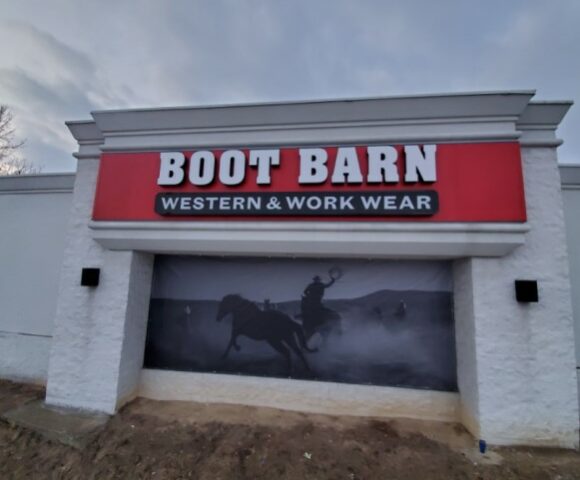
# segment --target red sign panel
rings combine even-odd
[[[102,154],[92,219],[99,221],[157,221],[244,220],[317,220],[447,222],[526,222],[526,214],[519,143],[446,144],[425,146],[367,147],[284,148],[277,150],[229,150],[128,153],[106,153]],[[260,165],[259,152],[275,153]]]

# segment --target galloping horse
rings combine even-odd
[[[302,319],[302,323],[306,339],[308,340],[316,333],[320,334],[325,343],[332,333],[342,334],[341,321],[341,316],[336,312],[323,306],[319,306],[309,305],[302,301],[300,314],[295,316]]]
[[[225,296],[220,302],[216,319],[219,323],[228,313],[232,315],[232,327],[230,341],[221,359],[227,357],[233,346],[238,352],[240,348],[236,341],[237,337],[241,335],[257,340],[265,341],[284,357],[287,363],[288,371],[291,371],[292,366],[290,349],[300,358],[306,369],[310,371],[310,367],[301,350],[313,353],[318,350],[308,348],[302,327],[291,319],[287,315],[277,310],[262,311],[252,302],[238,295],[229,294]]]

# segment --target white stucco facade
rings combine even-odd
[[[463,413],[476,419],[466,419],[466,424],[477,423],[480,438],[493,438],[496,444],[550,444],[550,439],[563,438],[566,432],[571,445],[576,435],[569,427],[578,423],[574,343],[564,222],[555,149],[543,147],[523,147],[522,152],[529,227],[525,247],[520,247],[507,256],[491,259],[474,258],[462,261],[457,270],[455,297],[460,304],[456,308],[456,325],[458,329],[459,369],[462,397]],[[519,304],[513,301],[513,278],[537,278],[539,285],[539,304]]]
[[[57,306],[56,318],[49,369],[47,397],[47,403],[72,406],[109,413],[113,413],[122,400],[127,400],[136,389],[142,362],[152,265],[152,256],[132,251],[114,251],[106,250],[92,240],[88,224],[90,220],[98,169],[98,159],[84,159],[79,162],[74,189],[74,201],[69,220],[68,230],[70,234],[65,249]],[[81,266],[102,268],[103,272],[99,289],[80,288],[79,283]]]
[[[68,124],[79,145],[78,164],[57,301],[46,398],[48,403],[110,413],[137,394],[152,398],[243,403],[318,412],[414,417],[462,421],[475,436],[493,444],[516,444],[578,447],[578,394],[573,335],[573,319],[563,209],[556,150],[560,142],[554,132],[570,105],[566,102],[532,103],[533,92],[502,92],[343,101],[194,108],[94,112],[92,120]],[[142,370],[154,254],[161,253],[366,258],[448,259],[453,261],[458,393],[448,393],[249,377]],[[220,221],[184,222],[96,222],[91,219],[101,153],[106,152],[131,152],[238,146],[252,147],[333,144],[510,142],[520,142],[527,214],[526,223],[423,223]],[[514,279],[536,279],[539,284],[539,303],[519,304],[514,297]],[[82,267],[101,268],[100,285],[94,289],[79,286]]]

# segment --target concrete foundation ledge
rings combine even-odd
[[[34,401],[4,413],[1,418],[13,425],[26,428],[35,432],[50,440],[56,441],[78,449],[82,449],[93,441],[96,436],[106,425],[109,419],[109,415],[89,413],[73,409],[51,407],[40,401]]]
[[[175,400],[214,403],[239,404],[277,408],[287,410],[326,414],[383,417],[401,417],[454,422],[459,420],[459,394],[453,393],[390,387],[369,386],[272,378],[143,369],[138,396],[159,400]]]
[[[528,426],[524,425],[515,432],[499,432],[489,435],[490,439],[489,443],[498,446],[519,446],[536,447],[559,448],[577,450],[579,449],[579,434],[578,430],[569,429],[558,431],[553,428],[532,426]],[[486,434],[482,432],[482,437]]]

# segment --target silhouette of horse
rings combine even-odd
[[[291,371],[292,366],[290,349],[298,356],[307,370],[311,369],[301,350],[313,353],[317,351],[308,347],[304,333],[301,326],[292,320],[285,314],[277,310],[262,311],[252,302],[238,295],[229,294],[225,296],[220,302],[216,319],[219,323],[228,314],[232,314],[232,327],[230,341],[221,359],[227,358],[232,346],[239,352],[240,348],[236,341],[238,336],[243,336],[260,341],[265,341],[284,357],[287,363],[288,371]]]
[[[327,341],[329,336],[333,333],[342,334],[341,321],[341,316],[336,312],[321,305],[310,305],[306,302],[301,302],[301,313],[295,316],[302,319],[302,325],[306,340],[309,340],[314,334],[318,333],[321,335],[323,342]]]

